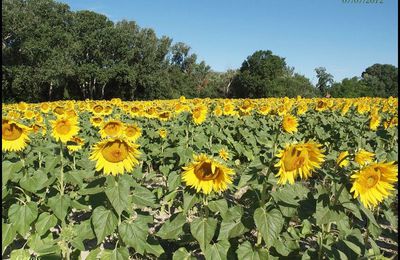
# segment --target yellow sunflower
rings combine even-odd
[[[336,163],[337,163],[339,167],[344,167],[348,166],[350,162],[349,161],[346,157],[350,156],[348,151],[344,151],[340,153],[336,161]]]
[[[321,112],[327,109],[328,107],[328,103],[323,100],[320,100],[316,102],[315,109],[316,111]]]
[[[268,115],[266,114],[270,113],[271,109],[272,109],[270,105],[265,104],[265,105],[260,106],[258,109],[258,113],[262,115]]]
[[[167,121],[171,119],[172,115],[173,114],[169,111],[163,111],[159,113],[158,114],[158,119],[162,120],[163,121]]]
[[[229,154],[227,150],[223,148],[221,150],[220,148],[218,155],[219,153],[219,157],[225,161],[227,161],[229,158]]]
[[[322,145],[311,142],[300,144],[291,144],[286,146],[285,149],[280,151],[277,156],[281,160],[274,166],[279,168],[279,173],[275,176],[279,177],[278,184],[284,184],[288,182],[293,185],[295,178],[299,175],[302,179],[306,179],[311,176],[311,172],[316,169],[320,168],[324,160],[323,150],[320,148]]]
[[[71,152],[75,152],[80,150],[84,144],[84,139],[80,138],[76,136],[73,136],[67,143],[67,149]]]
[[[195,188],[197,192],[201,192],[207,195],[211,193],[212,191],[217,192],[222,192],[228,188],[228,184],[232,184],[232,175],[234,175],[234,171],[216,161],[212,158],[204,154],[194,155],[194,161],[187,166],[183,168],[184,172],[183,173],[182,179],[186,184],[188,186]]]
[[[231,102],[227,102],[224,104],[223,111],[223,115],[232,116],[234,116],[238,114],[238,113],[239,112],[235,111],[235,107]]]
[[[124,129],[124,125],[121,121],[117,120],[110,120],[108,121],[103,123],[103,124],[99,132],[101,136],[101,138],[113,137],[117,137],[121,135],[122,135]]]
[[[96,127],[100,127],[103,122],[103,118],[101,117],[91,117],[90,120],[91,124]]]
[[[360,149],[355,155],[355,159],[354,157],[355,162],[362,166],[368,164],[372,162],[375,155],[376,154],[367,151],[363,149]]]
[[[134,124],[130,125],[126,125],[124,129],[124,133],[127,139],[132,142],[135,142],[142,134],[141,128]]]
[[[51,121],[50,122],[52,126],[52,135],[58,142],[59,140],[63,143],[65,143],[69,140],[74,136],[78,134],[79,130],[78,122],[76,118],[59,117],[55,120]]]
[[[298,123],[297,118],[289,114],[286,114],[283,118],[282,122],[282,126],[285,131],[289,133],[293,133],[297,132]]]
[[[249,115],[251,112],[253,108],[253,104],[252,104],[251,100],[247,99],[245,99],[241,105],[240,104],[239,109],[243,115]]]
[[[362,202],[365,207],[372,208],[376,206],[391,194],[389,192],[395,190],[393,184],[399,180],[397,176],[398,172],[397,165],[393,162],[386,163],[382,162],[383,163],[373,163],[365,167],[350,177],[354,180],[353,185],[350,192],[354,192],[354,198],[360,197],[360,201]]]
[[[46,135],[46,127],[44,125],[36,123],[35,123],[31,125],[30,128],[33,133],[36,133],[41,132],[42,136]]]
[[[140,153],[138,149],[139,145],[130,142],[120,138],[109,138],[111,139],[106,139],[99,142],[93,147],[92,152],[89,159],[96,161],[96,171],[101,171],[101,169],[106,176],[110,174],[114,175],[122,174],[132,171],[134,166],[139,164],[138,160]]]
[[[166,129],[162,128],[158,130],[158,132],[161,138],[165,139],[168,133]]]
[[[371,130],[376,131],[380,123],[380,116],[377,114],[372,114],[370,120],[370,122],[369,126]]]
[[[194,108],[192,112],[192,118],[195,124],[198,125],[202,123],[206,120],[207,112],[208,111],[207,107],[203,105],[199,105]]]
[[[8,119],[2,119],[2,151],[21,151],[26,148],[27,144],[29,141],[28,132],[29,134],[29,128],[23,125]]]
[[[217,105],[214,109],[213,114],[218,117],[220,117],[222,114],[223,113],[222,108],[220,105]]]

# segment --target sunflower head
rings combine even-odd
[[[107,175],[111,174],[115,176],[115,175],[122,174],[132,171],[133,167],[139,163],[138,159],[140,154],[138,149],[139,145],[133,143],[121,138],[108,138],[110,139],[105,139],[99,142],[93,147],[92,152],[89,159],[96,161],[96,170],[99,171],[103,170],[104,174]]]
[[[199,105],[194,108],[192,112],[192,118],[195,124],[198,125],[202,123],[206,120],[207,112],[207,107],[203,105]]]
[[[297,118],[289,114],[286,114],[283,118],[282,123],[282,127],[285,131],[289,133],[293,133],[297,132],[298,123]]]
[[[129,141],[135,142],[142,134],[141,128],[134,124],[130,125],[126,125],[124,129],[124,134]]]
[[[173,114],[169,111],[163,111],[159,113],[158,114],[158,119],[162,120],[163,121],[167,121],[171,119],[172,115]]]
[[[84,139],[80,138],[76,136],[73,136],[67,143],[67,149],[71,152],[75,152],[81,149],[84,144]]]
[[[101,138],[113,137],[117,137],[121,135],[122,135],[124,127],[123,123],[121,121],[117,120],[110,120],[108,121],[103,123],[103,124],[99,132],[101,136]]]
[[[28,134],[30,129],[27,127],[14,121],[7,119],[2,118],[2,151],[21,151],[26,148],[27,144],[29,140]]]
[[[371,130],[376,131],[380,123],[380,116],[376,113],[377,114],[372,114],[370,119],[370,123],[369,126]]]
[[[348,166],[350,162],[349,161],[347,158],[349,156],[349,152],[348,151],[344,151],[340,153],[336,161],[337,165],[340,167],[344,167]]]
[[[212,158],[204,154],[199,154],[201,155],[194,156],[194,161],[187,166],[183,168],[184,172],[183,173],[182,179],[186,184],[188,186],[195,188],[197,192],[201,192],[206,195],[211,193],[212,191],[217,192],[222,192],[228,188],[228,184],[232,184],[232,176],[235,172],[233,170],[221,164]]]
[[[69,118],[61,116],[61,117],[57,118],[56,120],[50,121],[52,126],[52,135],[58,142],[59,140],[64,143],[65,143],[69,140],[74,136],[78,134],[79,130],[78,123],[76,118]]]
[[[376,154],[367,151],[363,149],[360,149],[355,155],[355,159],[354,157],[355,162],[362,166],[368,164],[372,162],[375,155]]]
[[[299,176],[303,179],[310,177],[313,170],[320,168],[324,160],[323,150],[319,147],[323,146],[312,142],[307,143],[287,145],[285,149],[280,151],[277,156],[281,160],[274,166],[279,168],[279,173],[275,176],[279,177],[278,184],[284,184],[287,182],[293,184],[297,176]]]
[[[386,198],[389,196],[391,191],[395,190],[393,184],[398,181],[397,172],[398,174],[397,164],[396,166],[393,161],[388,163],[373,163],[365,167],[350,177],[353,179],[353,185],[350,192],[354,192],[354,198],[360,197],[360,201],[365,207],[372,208],[376,206]]]
[[[158,132],[160,136],[160,137],[164,139],[166,138],[168,133],[166,129],[162,128],[161,129],[160,128]]]
[[[225,161],[227,161],[229,159],[229,155],[228,151],[224,148],[223,148],[221,149],[220,149],[218,153],[220,158],[224,160]]]

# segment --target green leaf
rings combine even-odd
[[[312,228],[312,226],[309,220],[305,219],[302,223],[302,227],[301,234],[304,236],[311,234]]]
[[[153,193],[149,190],[146,188],[139,186],[137,188],[136,186],[132,194],[132,202],[136,204],[137,205],[146,207],[147,206],[151,207],[155,207],[155,197]]]
[[[290,251],[285,243],[283,242],[278,238],[279,239],[275,239],[274,244],[275,245],[273,245],[276,250],[280,255],[284,256],[288,256],[290,252]]]
[[[15,163],[13,163],[9,161],[3,161],[2,164],[2,185],[6,185],[8,181],[8,180],[12,179],[12,175],[15,174],[16,174],[21,170],[23,165],[21,161],[19,161]]]
[[[34,174],[30,176],[26,175],[21,178],[19,183],[22,188],[31,192],[35,192],[44,188],[48,186],[46,185],[48,180],[47,175],[43,170],[39,169]]]
[[[58,253],[60,250],[59,246],[56,244],[52,234],[50,234],[46,237],[42,239],[39,234],[34,234],[30,236],[28,240],[28,244],[31,250],[32,250],[39,256],[41,256],[51,254]]]
[[[199,242],[201,250],[205,252],[206,247],[210,242],[214,235],[216,227],[217,227],[217,220],[212,218],[198,218],[194,220],[193,220],[190,225],[191,233],[195,239]]]
[[[176,172],[171,172],[168,176],[168,190],[171,191],[175,190],[181,183],[181,174],[179,174]]]
[[[183,212],[186,214],[188,210],[190,210],[196,203],[200,201],[200,200],[196,194],[197,193],[191,194],[187,192],[184,192],[183,195]]]
[[[221,222],[221,226],[219,232],[218,240],[225,240],[239,236],[246,232],[247,230],[240,220],[240,218],[238,222],[237,222],[233,220],[224,220]]]
[[[28,249],[16,249],[18,250],[13,250],[10,255],[10,260],[30,260],[31,258],[31,254],[30,254]]]
[[[126,209],[130,206],[129,196],[130,188],[128,184],[120,179],[118,182],[111,182],[111,185],[106,188],[105,192],[110,202],[116,211],[118,215],[121,215],[122,211]]]
[[[44,212],[41,214],[40,214],[35,224],[36,233],[41,236],[42,235],[44,235],[50,228],[54,227],[57,223],[57,218],[53,215],[48,214],[50,213]]]
[[[190,254],[186,249],[187,248],[182,247],[180,248],[174,252],[172,260],[195,260],[197,259]]]
[[[360,204],[360,207],[362,211],[367,217],[369,219],[370,223],[379,228],[380,227],[376,221],[375,217],[374,217],[372,212],[368,209],[364,207],[364,206]]]
[[[258,229],[261,233],[268,248],[272,245],[274,241],[277,237],[282,229],[283,228],[284,220],[280,212],[275,208],[267,212],[264,208],[257,208],[254,213],[254,220],[256,225]]]
[[[117,248],[112,251],[112,254],[111,254],[109,259],[112,260],[124,260],[129,259],[129,252],[127,248],[125,247],[119,247],[121,248]]]
[[[99,253],[100,255],[101,250],[98,246],[97,248],[89,252],[90,253],[86,256],[85,260],[97,260],[98,258]]]
[[[92,214],[91,218],[94,229],[97,239],[97,244],[100,244],[106,236],[112,234],[117,226],[118,222],[117,218],[113,212],[104,208],[103,206],[98,206],[100,207],[95,208]]]
[[[207,245],[206,249],[205,254],[204,253],[206,259],[215,260],[213,259],[219,260],[223,260],[227,259],[227,253],[230,247],[230,245],[229,241],[225,240],[223,240],[216,243],[215,243],[212,245]]]
[[[59,219],[64,222],[69,208],[71,204],[71,200],[68,195],[63,195],[57,194],[56,196],[49,198],[48,203],[48,205],[52,210],[58,219]]]
[[[16,235],[16,231],[13,225],[14,224],[10,224],[2,223],[2,254],[3,254],[6,247],[12,243]]]
[[[170,219],[164,223],[156,235],[162,238],[163,239],[177,239],[182,232],[182,228],[183,226],[186,222],[186,218],[184,214],[180,213],[171,221],[171,219]]]
[[[29,202],[24,205],[15,204],[11,205],[11,206],[8,212],[9,219],[16,229],[17,232],[23,236],[29,231],[30,225],[36,218],[38,214],[37,204],[33,202]]]
[[[72,171],[65,173],[65,178],[67,182],[71,184],[76,185],[81,188],[82,186],[83,188],[83,180],[84,176],[82,172],[83,171],[74,170],[76,171]]]
[[[249,241],[247,241],[239,245],[238,249],[236,251],[238,258],[238,259],[255,260],[264,260],[269,259],[269,255],[267,250],[261,248],[259,249],[253,250],[253,248]]]
[[[119,225],[118,230],[121,237],[125,244],[135,249],[135,251],[142,255],[144,254],[146,247],[146,239],[148,235],[148,227],[146,223],[136,221],[131,223],[126,221],[124,221]]]
[[[226,200],[224,199],[219,199],[221,200],[212,201],[208,203],[208,207],[211,211],[216,212],[220,212],[220,213],[223,218],[225,217],[228,210],[228,205]]]

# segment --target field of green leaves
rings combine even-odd
[[[397,259],[398,241],[397,212],[398,102],[393,98],[324,99],[284,98],[254,99],[181,99],[173,100],[135,101],[112,100],[108,101],[63,101],[33,104],[21,103],[3,104],[2,119],[2,257],[14,259],[257,259]]]

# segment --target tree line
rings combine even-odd
[[[397,96],[398,90],[397,80],[398,76],[397,68],[392,65],[376,64],[366,69],[361,76],[334,83],[332,76],[323,68],[316,68],[318,82],[315,87],[309,79],[304,76],[294,72],[294,68],[287,65],[284,58],[275,55],[269,50],[256,51],[245,60],[239,69],[222,72],[215,72],[203,61],[198,61],[197,56],[187,44],[180,42],[174,43],[172,39],[166,36],[158,37],[153,29],[140,27],[136,22],[123,20],[115,23],[111,21],[104,15],[90,11],[71,11],[68,5],[50,0],[4,0],[2,4],[2,102],[39,102],[66,99],[109,99],[115,97],[127,100],[171,99],[183,95],[189,98],[198,97],[245,97],[256,98],[267,97],[296,96],[311,97],[324,96],[328,93],[333,96]]]

